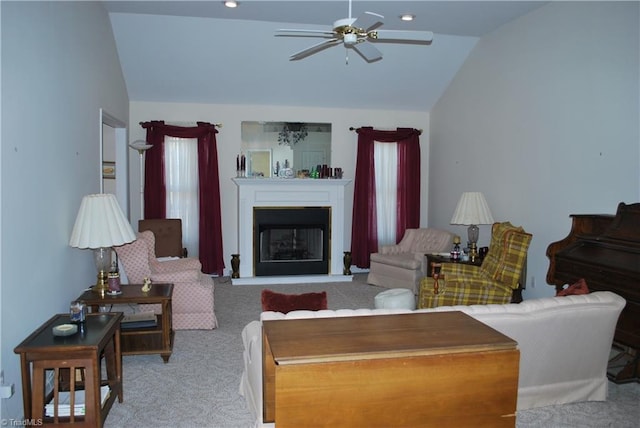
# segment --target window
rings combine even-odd
[[[165,166],[166,208],[166,218],[182,218],[183,244],[186,248],[190,257],[198,257],[199,215],[198,180],[198,139],[165,136],[164,152]]]
[[[388,143],[374,142],[375,193],[376,195],[376,212],[377,226],[378,246],[396,244],[396,238],[397,210],[398,203],[397,199],[398,175],[398,157],[397,153],[398,149],[396,143]]]

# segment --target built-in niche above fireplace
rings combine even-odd
[[[344,263],[344,252],[351,249],[344,248],[345,224],[344,189],[352,180],[344,179],[333,179],[233,178],[238,190],[238,230],[239,278],[232,278],[232,285],[299,283],[351,281],[352,275],[343,275]]]
[[[287,122],[241,121],[241,149],[247,160],[247,177],[277,177],[279,171],[287,167],[296,172],[300,170],[310,170],[318,165],[331,165],[331,135],[332,125],[328,123],[300,122]]]

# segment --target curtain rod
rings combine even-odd
[[[351,131],[355,131],[359,128],[351,127],[348,129]],[[421,135],[423,131],[422,129],[417,129],[417,130]]]
[[[221,123],[213,123],[212,125],[217,128],[222,128],[223,126],[223,124]],[[140,125],[142,125],[146,122],[139,122]]]

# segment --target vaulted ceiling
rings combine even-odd
[[[236,9],[226,8],[221,0],[208,1],[103,1],[109,13],[127,87],[131,101],[183,102],[190,103],[268,105],[387,109],[430,111],[480,38],[508,22],[548,2],[523,1],[352,1],[351,16],[356,17],[367,10],[385,16],[383,29],[434,31],[432,45],[376,43],[384,58],[378,62],[367,63],[351,49],[335,46],[298,61],[289,61],[289,56],[322,40],[308,37],[275,37],[275,30],[282,28],[311,29],[331,29],[335,20],[350,17],[348,0],[240,1]],[[407,12],[416,16],[412,22],[402,22],[399,17]]]

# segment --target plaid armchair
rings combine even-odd
[[[493,224],[489,251],[481,266],[477,266],[457,263],[442,263],[440,273],[431,278],[426,277],[421,280],[418,308],[428,308],[440,306],[483,304],[500,304],[509,303],[514,289],[518,288],[521,273],[525,264],[528,249],[532,236],[520,227],[516,227],[507,222]]]

